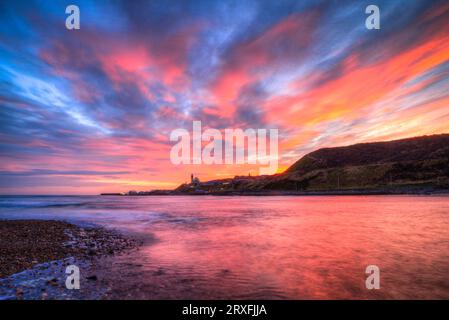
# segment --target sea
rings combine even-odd
[[[145,239],[139,250],[111,259],[101,275],[106,279],[113,298],[159,299],[449,299],[449,196],[377,196],[111,196],[0,196],[0,219],[27,219],[62,220],[85,226],[98,225]],[[374,275],[379,285],[374,289],[371,284]]]

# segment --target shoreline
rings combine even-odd
[[[118,255],[137,249],[142,243],[141,241],[123,234],[116,231],[97,226],[91,227],[85,227],[57,220],[0,220],[0,300],[7,299],[57,299],[86,298],[93,295],[100,295],[104,290],[96,284],[97,276],[91,272],[101,259]],[[65,286],[66,272],[66,267],[72,264],[76,265],[82,270],[80,280],[85,290],[67,290]]]
[[[286,190],[254,191],[243,191],[239,190],[233,191],[211,192],[200,190],[189,192],[182,192],[170,190],[159,190],[144,192],[140,194],[101,193],[100,196],[116,196],[133,197],[156,196],[367,196],[390,195],[408,195],[412,196],[441,195],[449,195],[449,189],[444,189],[422,188],[417,189],[413,188],[405,188],[403,189],[356,189],[324,191],[290,191]]]

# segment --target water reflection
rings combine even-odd
[[[449,197],[391,196],[291,197],[66,197],[0,198],[0,217],[15,218],[62,218],[71,221],[97,223],[150,236],[157,241],[148,242],[139,252],[119,258],[110,271],[120,273],[119,283],[115,282],[116,288],[138,298],[153,297],[196,298],[277,298],[301,299],[318,298],[449,298],[449,283],[447,276],[449,269]],[[365,287],[365,267],[371,264],[379,266],[381,271],[381,289],[368,291]],[[159,287],[154,288],[155,276]]]

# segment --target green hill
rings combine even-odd
[[[211,181],[194,186],[190,185],[182,185],[176,190],[181,192],[220,193],[270,192],[275,191],[304,192],[372,191],[408,193],[449,189],[449,134],[440,134],[385,142],[365,143],[342,147],[320,149],[310,153],[301,158],[283,173],[271,176],[249,177],[237,177],[230,179]]]

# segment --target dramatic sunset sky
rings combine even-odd
[[[204,126],[212,128],[279,128],[280,171],[306,153],[320,148],[449,132],[449,1],[359,1],[248,0],[162,1],[0,1],[0,194],[89,194],[172,188],[188,180],[191,171],[204,180],[258,172],[258,166],[238,165],[173,165],[170,161],[170,132],[178,127],[191,130],[192,120],[201,120]],[[365,7],[370,4],[379,5],[381,12],[381,30],[365,29]],[[81,29],[69,31],[65,27],[65,6],[77,4],[81,11]]]

